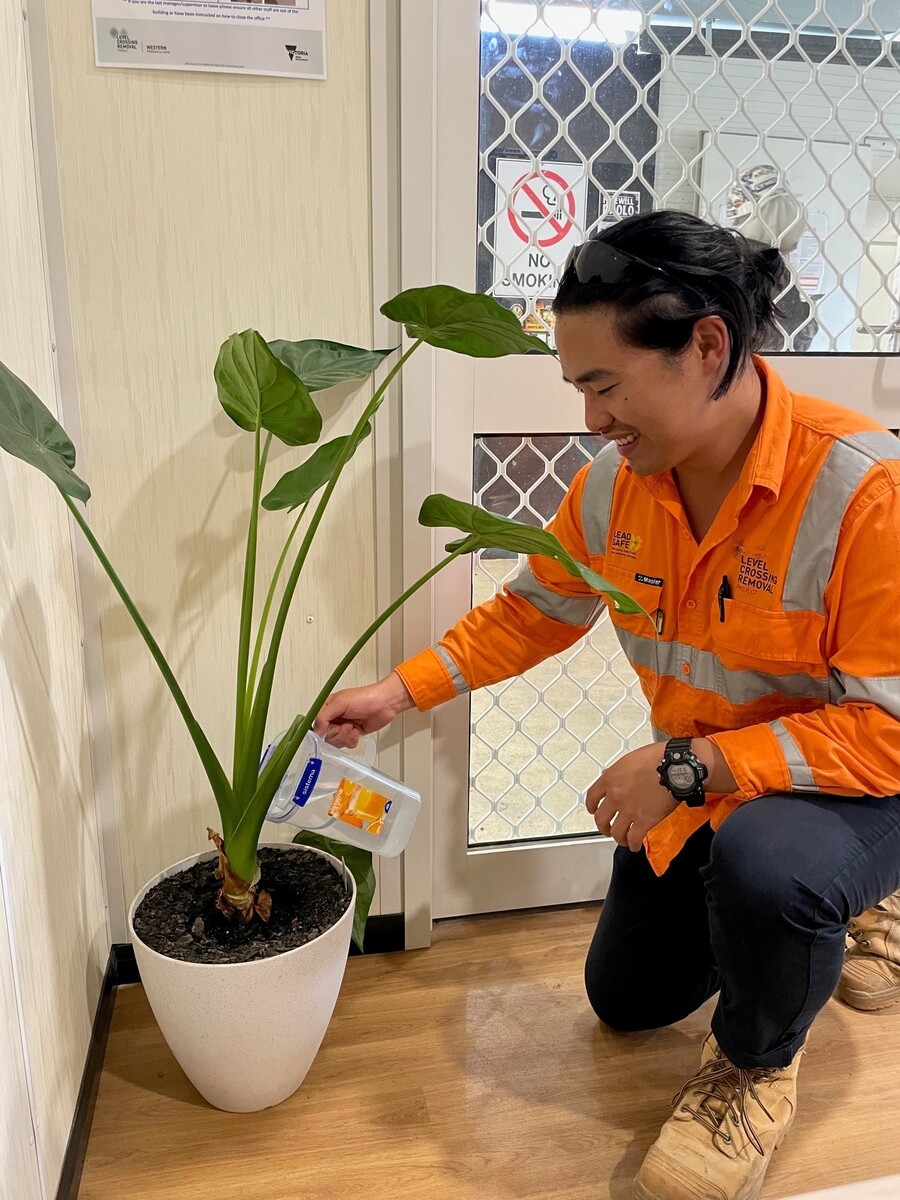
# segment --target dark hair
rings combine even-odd
[[[726,325],[731,343],[728,364],[712,398],[724,396],[751,353],[761,348],[775,328],[776,298],[789,285],[790,275],[779,250],[679,210],[660,210],[624,219],[604,230],[596,239],[665,269],[666,275],[643,273],[636,264],[634,280],[611,285],[596,281],[580,284],[572,268],[563,275],[552,309],[557,316],[609,304],[615,308],[617,333],[628,344],[677,356],[687,349],[697,319],[716,314]],[[702,307],[698,291],[708,302]]]

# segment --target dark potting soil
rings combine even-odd
[[[144,943],[156,951],[174,959],[207,964],[241,963],[274,956],[309,942],[335,924],[351,902],[343,881],[329,862],[309,851],[260,848],[258,857],[261,872],[260,887],[272,894],[272,914],[266,924],[257,917],[247,924],[229,920],[215,907],[220,881],[215,877],[216,859],[200,863],[162,881],[150,890],[135,911],[134,929]]]

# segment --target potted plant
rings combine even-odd
[[[545,343],[524,333],[514,315],[491,298],[441,285],[403,292],[383,306],[382,314],[405,327],[410,342],[365,405],[352,432],[319,446],[265,493],[266,466],[273,438],[296,448],[317,445],[323,425],[313,394],[348,380],[365,380],[394,352],[371,351],[323,340],[266,342],[254,329],[233,335],[221,347],[214,371],[219,400],[229,417],[254,438],[254,465],[245,558],[235,683],[234,733],[229,772],[205,735],[164,655],[82,513],[90,488],[75,472],[75,449],[60,424],[27,385],[0,363],[0,447],[45,473],[54,483],[145,642],[174,698],[204,769],[218,812],[220,832],[208,831],[215,848],[162,871],[139,892],[128,917],[144,987],[162,1032],[190,1079],[210,1104],[233,1111],[253,1111],[282,1101],[302,1083],[329,1024],[344,972],[351,934],[359,946],[375,885],[370,853],[302,832],[291,846],[259,847],[261,831],[273,797],[323,703],[362,647],[404,602],[452,560],[481,548],[496,548],[552,556],[627,611],[640,611],[633,601],[573,558],[549,532],[484,512],[467,503],[436,494],[425,499],[418,519],[426,526],[455,528],[464,535],[446,546],[447,555],[395,600],[358,638],[325,681],[307,713],[296,715],[273,752],[261,764],[278,657],[297,583],[344,467],[371,430],[371,421],[403,365],[422,343],[476,357],[549,351]],[[263,510],[296,511],[255,625],[259,520]]]

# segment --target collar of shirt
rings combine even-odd
[[[741,472],[734,498],[738,512],[743,507],[756,487],[761,488],[768,492],[772,500],[777,500],[784,477],[791,433],[793,410],[792,394],[782,379],[764,359],[754,355],[753,362],[761,381],[764,411],[762,424]],[[630,472],[634,484],[643,488],[668,507],[674,503],[680,510],[680,498],[670,471],[646,476],[635,475],[627,461],[624,468]]]

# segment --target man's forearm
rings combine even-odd
[[[385,686],[389,693],[391,707],[395,709],[395,716],[416,707],[415,702],[400,674],[395,670],[380,682]]]

